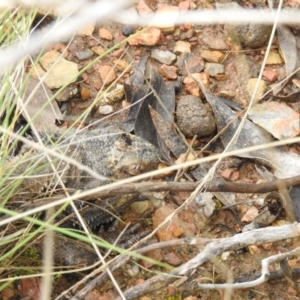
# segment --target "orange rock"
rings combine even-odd
[[[116,68],[118,71],[122,71],[126,70],[126,72],[130,72],[131,71],[131,67],[128,67],[129,65],[127,61],[123,60],[114,60],[113,63],[115,64]]]
[[[83,101],[84,99],[84,101],[89,99],[90,97],[90,93],[89,89],[85,88],[82,88],[81,93],[81,97]]]
[[[213,62],[220,63],[222,62],[225,56],[222,52],[218,51],[203,50],[202,52],[201,50],[201,57],[205,60],[209,62]]]
[[[164,64],[161,66],[160,66],[158,70],[161,75],[168,79],[175,80],[177,79],[177,73],[178,69],[176,67],[172,66],[168,66]]]
[[[101,67],[100,65],[99,71],[100,77],[104,85],[108,85],[113,82],[116,78],[116,76],[115,72],[111,66],[107,65],[102,65]]]
[[[173,232],[174,237],[180,237],[184,232],[182,228],[177,227],[177,228],[174,229]]]
[[[128,43],[130,44],[128,45],[139,45],[152,46],[156,45],[159,41],[161,36],[161,32],[159,29],[155,28],[149,28],[149,29],[136,35],[129,39]]]
[[[99,31],[99,37],[102,39],[111,41],[112,39],[113,41],[113,36],[111,32],[107,29],[103,27],[104,28],[100,28]]]
[[[192,95],[199,97],[201,96],[201,92],[200,89],[197,84],[193,78],[197,79],[196,80],[201,82],[204,86],[204,87],[208,88],[209,82],[209,75],[206,73],[194,73],[190,75],[189,75],[185,78],[183,82],[186,86],[186,90]]]

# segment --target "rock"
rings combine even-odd
[[[218,92],[217,95],[217,96],[222,97],[228,99],[233,99],[235,96],[235,92],[233,91],[222,90]]]
[[[151,206],[150,202],[147,200],[143,201],[138,201],[134,202],[131,206],[132,212],[136,214],[138,216],[144,214]]]
[[[276,139],[283,140],[289,138],[293,138],[297,136],[300,132],[299,123],[300,117],[299,113],[298,113],[288,106],[274,101],[266,102],[261,104],[257,104],[252,107],[249,112],[249,116],[252,120],[252,121],[265,129],[273,135]]]
[[[134,30],[133,26],[129,25],[124,25],[122,28],[122,34],[127,37],[132,34]]]
[[[170,240],[175,239],[175,236],[173,232],[176,231],[177,228],[181,228],[181,223],[180,219],[178,215],[174,215],[174,216],[170,222],[158,230],[156,235],[160,242],[161,241],[166,241]],[[153,228],[157,228],[162,222],[164,222],[167,217],[175,210],[173,206],[168,204],[164,206],[157,209],[153,215],[152,220],[153,218]]]
[[[261,98],[264,94],[266,92],[267,86],[265,81],[263,80],[261,80],[259,84],[259,86],[257,92],[255,96],[255,100],[257,100]],[[248,81],[246,88],[247,91],[251,98],[254,91],[256,83],[258,79],[256,78],[250,78]]]
[[[102,105],[104,106],[99,106],[98,110],[101,115],[106,115],[110,114],[114,112],[114,110],[113,106],[109,105]]]
[[[222,38],[216,37],[218,36],[213,35],[209,29],[204,29],[202,33],[202,40],[203,44],[207,46],[210,49],[225,51],[229,50],[229,47]]]
[[[270,37],[271,32],[272,28],[272,25],[259,23],[254,23],[251,22],[247,23],[225,23],[225,29],[233,41],[242,45],[252,48],[257,48],[266,45]],[[234,10],[238,9],[241,10],[243,8],[236,3],[223,3],[225,4],[218,3],[217,6],[219,8],[225,8]],[[257,12],[257,18],[260,19],[260,12]]]
[[[136,9],[140,15],[143,15],[152,14],[153,12],[145,2],[144,0],[139,0],[137,6],[136,4]]]
[[[174,48],[174,52],[177,56],[178,55],[184,52],[191,52],[191,44],[189,42],[181,41],[177,41]]]
[[[177,124],[182,133],[187,137],[193,138],[195,134],[199,137],[207,136],[211,134],[215,131],[216,127],[216,123],[212,113],[206,106],[202,103],[200,98],[193,96],[189,95],[187,96],[181,97],[177,105],[177,110],[176,114],[177,118]]]
[[[163,64],[168,65],[170,65],[176,61],[176,55],[173,53],[167,50],[163,50],[155,49],[151,51],[151,58],[152,58]]]
[[[106,51],[102,46],[96,46],[92,47],[92,49],[96,54],[100,56],[101,55]]]
[[[86,49],[82,51],[77,51],[76,53],[76,57],[80,60],[84,60],[88,59],[94,55],[94,52],[93,51],[89,49]]]
[[[169,264],[176,267],[177,266],[181,265],[182,263],[182,261],[178,256],[171,252],[172,253],[169,253],[165,255],[164,256],[164,261]]]
[[[53,50],[44,54],[41,58],[39,62],[41,66],[38,64],[32,73],[32,76],[40,78],[43,78],[43,82],[50,88],[55,88],[57,89],[63,86],[71,83],[76,81],[78,74],[78,66],[74,63],[67,60],[63,58],[59,52]]]
[[[104,85],[108,85],[113,82],[116,78],[116,75],[114,70],[111,66],[107,65],[101,65],[98,71],[99,71],[100,77]]]
[[[230,168],[228,168],[224,170],[221,172],[221,176],[224,177],[222,178],[228,181],[230,180],[232,175],[233,175],[234,169]]]
[[[223,60],[225,56],[222,52],[218,51],[214,51],[204,50],[202,51],[201,52],[201,57],[205,60],[209,62],[221,63]]]
[[[159,29],[155,28],[152,27],[147,30],[136,35],[129,39],[128,43],[130,44],[128,45],[138,45],[153,46],[157,44],[159,40],[161,35],[161,31]]]
[[[190,1],[183,1],[179,3],[178,6],[179,10],[181,11],[185,11],[189,10],[190,6]]]
[[[55,99],[59,102],[65,102],[72,98],[73,97],[78,93],[78,89],[77,85],[71,85],[67,87],[64,90],[58,94]]]
[[[210,76],[215,77],[215,76],[220,74],[224,74],[225,71],[224,66],[223,64],[215,63],[206,63],[205,68],[205,72],[207,72]]]
[[[120,60],[117,59],[113,61],[114,64],[117,71],[121,71],[122,72],[126,70],[126,74],[127,73],[131,71],[131,67],[129,65],[127,61],[123,60],[120,59]]]
[[[102,39],[110,41],[113,40],[113,36],[111,32],[107,29],[103,27],[99,29],[99,37]]]
[[[266,64],[268,65],[272,65],[281,64],[284,62],[279,53],[273,50],[271,50],[267,58]]]
[[[259,213],[258,209],[254,206],[253,206],[249,208],[246,213],[242,218],[241,221],[244,222],[249,223],[253,221],[258,215]]]
[[[53,98],[53,93],[46,85],[40,84],[40,80],[30,76],[29,77],[25,87],[20,101],[22,101],[25,109],[27,113],[23,115],[27,122],[34,126],[35,129],[40,132],[62,132],[65,130],[62,128],[58,128],[55,124],[55,119],[63,119],[63,116],[59,108],[57,102]],[[51,103],[48,99],[52,99]],[[43,107],[42,111],[40,109]]]
[[[188,40],[192,38],[193,38],[194,34],[195,34],[195,30],[191,28],[191,29],[188,30],[188,31],[181,33],[180,38],[180,40]]]
[[[271,69],[267,68],[263,71],[263,79],[268,80],[266,81],[272,82],[276,81],[276,80],[278,77],[278,73],[275,71]]]
[[[158,70],[161,75],[168,79],[175,80],[177,79],[177,73],[178,69],[176,67],[172,66],[168,66],[164,64],[165,65],[160,66]]]
[[[83,87],[81,90],[81,98],[84,102],[85,101],[89,99],[91,95],[90,94],[90,90],[87,88]]]
[[[204,68],[204,63],[203,59],[199,56],[197,56],[192,53],[186,52],[182,52],[176,64],[181,71],[181,74],[184,75],[188,75],[188,71],[190,73],[200,73]]]
[[[186,76],[183,82],[185,84],[186,88],[187,91],[192,95],[197,96],[195,97],[200,97],[201,93],[200,89],[194,79],[194,78],[199,81],[204,85],[204,87],[208,88],[209,82],[209,75],[206,73],[194,73],[190,75]],[[193,77],[190,76],[192,75]]]

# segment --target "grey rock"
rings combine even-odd
[[[252,48],[257,48],[266,45],[270,37],[271,32],[272,28],[272,25],[265,24],[251,23],[229,23],[225,25],[225,28],[231,38],[232,38],[233,42],[239,43],[244,46]],[[240,10],[243,8],[236,3],[226,3],[224,4],[217,4],[217,8],[226,8],[234,10],[238,9]],[[257,19],[263,18],[262,12],[257,12]]]
[[[181,74],[187,76],[190,72],[191,74],[195,73],[199,73],[203,70],[204,62],[201,56],[197,56],[192,53],[187,52],[183,52],[178,59],[176,63],[176,66],[181,70]]]
[[[199,137],[207,136],[211,134],[215,131],[216,127],[216,123],[213,115],[211,111],[202,103],[200,98],[195,96],[189,95],[181,98],[178,103],[176,117],[177,115],[177,124],[182,133],[186,136],[192,138],[195,134]]]
[[[134,30],[133,26],[129,25],[124,25],[122,29],[122,34],[127,37],[132,34]]]
[[[163,51],[165,50],[154,49],[151,53],[151,58],[152,58],[158,61],[163,64],[170,65],[176,61],[176,55],[173,53],[167,50]]]
[[[225,71],[224,66],[223,64],[215,63],[206,63],[205,66],[205,72],[209,73],[210,76],[214,77],[219,74],[224,74]]]
[[[77,85],[71,85],[67,87],[61,92],[56,96],[56,100],[59,102],[65,102],[72,98],[76,95],[77,95],[79,90]]]
[[[93,51],[89,49],[86,49],[82,51],[78,51],[77,50],[76,55],[79,60],[84,60],[88,59],[94,55],[94,52]]]

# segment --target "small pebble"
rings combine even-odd
[[[122,34],[127,37],[132,34],[134,30],[133,26],[129,25],[124,25],[126,26],[123,26],[122,30]]]
[[[86,49],[82,51],[78,51],[77,50],[76,55],[79,60],[84,60],[88,59],[93,56],[94,52],[93,51],[89,49]]]
[[[152,58],[158,61],[163,64],[170,65],[176,61],[176,55],[173,53],[167,50],[166,51],[158,49],[153,49],[151,53],[151,58]]]
[[[207,72],[210,76],[214,77],[219,74],[223,74],[225,72],[224,65],[217,63],[206,63],[205,68],[205,72]]]
[[[114,109],[113,110],[113,106],[109,105],[102,105],[104,106],[99,106],[99,110],[98,108],[100,114],[105,115],[107,115],[113,113]]]

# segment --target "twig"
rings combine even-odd
[[[140,297],[143,295],[156,291],[165,287],[176,280],[180,276],[188,276],[197,268],[201,265],[211,260],[216,256],[228,250],[236,250],[247,246],[273,242],[289,238],[294,238],[300,235],[300,223],[293,223],[295,224],[276,227],[271,227],[263,228],[235,235],[227,238],[217,239],[206,246],[202,252],[188,262],[166,274],[155,276],[136,286],[131,288],[124,292],[125,299],[131,299]],[[293,251],[283,254],[277,255],[264,260],[263,271],[267,272],[266,267],[269,263],[288,256],[293,255],[300,249],[298,248]],[[216,285],[197,285],[202,288],[215,288]],[[120,300],[119,297],[114,300]],[[225,288],[223,284],[221,288]]]
[[[114,187],[82,197],[77,197],[85,201],[111,196],[151,192],[158,192],[167,191],[171,192],[188,191],[194,191],[199,184],[199,182],[144,182],[140,183],[132,183],[122,186]],[[265,193],[280,190],[294,186],[300,185],[300,176],[297,176],[289,178],[265,183],[257,184],[239,183],[226,181],[221,179],[215,179],[205,190],[209,192],[224,192],[247,193]],[[38,207],[47,203],[62,199],[66,196],[59,194],[29,204],[23,207],[19,212]]]
[[[169,247],[189,245],[200,245],[205,246],[214,241],[214,239],[200,238],[184,238],[180,239],[172,240],[156,243],[151,245],[146,246],[136,250],[137,253],[141,254],[158,249]],[[98,285],[104,284],[104,281],[108,279],[108,275],[106,271],[104,272],[86,284],[71,300],[75,300],[80,299],[83,297]],[[127,262],[132,256],[126,255],[120,255],[109,263],[110,269],[112,272],[119,268]],[[101,267],[91,273],[84,278],[70,289],[68,291],[74,292],[78,286],[81,286],[86,283],[87,280],[103,271],[102,265]],[[55,299],[57,300],[62,299],[61,298],[62,295]]]

